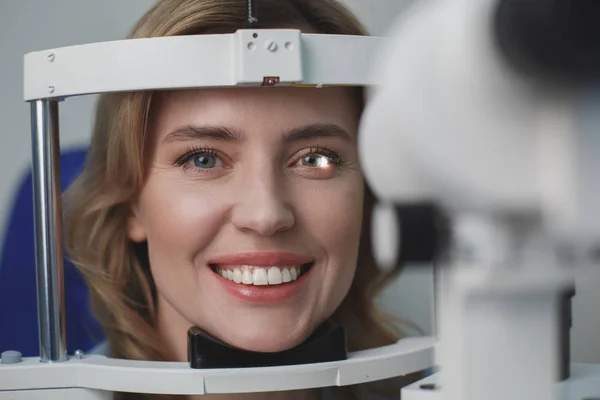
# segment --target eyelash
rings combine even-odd
[[[208,155],[218,157],[220,153],[216,149],[208,147],[190,147],[185,153],[176,160],[174,164],[178,166],[183,167],[193,156],[200,155]]]
[[[310,148],[308,152],[299,157],[294,160],[294,163],[303,158],[314,155],[323,156],[331,160],[332,163],[337,166],[341,166],[345,161],[336,152],[325,146],[316,146]],[[191,147],[173,163],[177,166],[182,167],[193,157],[197,155],[206,155],[218,157],[220,154],[216,149],[209,147]]]
[[[309,156],[316,155],[323,156],[331,160],[334,165],[338,166],[343,165],[344,161],[336,152],[325,146],[318,146],[312,147],[309,151],[294,161],[296,162],[300,159]]]

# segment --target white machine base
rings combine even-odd
[[[37,400],[41,399],[48,400],[113,400],[113,394],[109,392],[89,389],[77,388],[64,388],[62,389],[38,390],[24,390],[0,392],[0,399],[5,400]]]
[[[405,375],[430,368],[433,364],[435,338],[404,338],[392,345],[350,353],[348,360],[324,363],[275,367],[231,369],[191,369],[186,362],[158,362],[115,359],[96,355],[55,363],[41,363],[37,358],[28,358],[17,364],[0,364],[0,400],[23,399],[12,395],[27,389],[35,399],[49,399],[44,393],[63,388],[84,388],[112,392],[124,392],[186,395],[216,393],[244,393],[295,390],[313,388],[351,385]],[[95,394],[90,397],[79,396],[79,400],[100,400]]]
[[[558,384],[559,398],[562,400],[600,400],[600,365],[594,364],[578,364],[576,363],[571,365],[571,378],[565,382]],[[435,374],[406,387],[402,391],[402,400],[442,400],[443,396],[443,388],[438,387],[439,374]]]

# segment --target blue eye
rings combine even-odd
[[[213,155],[200,154],[198,155],[193,156],[193,162],[195,167],[205,169],[213,168],[216,166],[217,162],[217,157]]]
[[[330,164],[331,160],[327,157],[322,155],[316,154],[311,154],[302,158],[302,163],[304,166],[313,167],[326,167]]]
[[[177,159],[173,164],[177,166],[199,170],[209,170],[211,169],[225,167],[225,164],[217,151],[210,148],[190,148],[187,152]]]
[[[303,167],[320,168],[327,168],[333,166],[340,166],[343,162],[340,156],[335,152],[329,149],[321,147],[314,147],[316,148],[311,148],[309,152],[304,155],[299,161]]]

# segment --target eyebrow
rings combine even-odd
[[[205,138],[210,138],[223,141],[240,142],[240,136],[235,132],[221,126],[196,126],[188,125],[178,128],[171,132],[165,137],[164,142],[169,143],[179,141],[188,141]]]
[[[291,142],[314,138],[332,137],[341,139],[347,142],[352,142],[352,137],[349,133],[339,126],[334,124],[309,124],[311,125],[302,126],[294,129],[288,132],[283,135],[286,142]]]
[[[235,142],[241,142],[241,135],[237,132],[222,126],[202,126],[186,125],[171,132],[165,137],[164,142],[169,143],[177,141],[188,141],[209,138],[222,141]],[[315,138],[333,137],[341,139],[347,142],[352,142],[352,136],[345,130],[339,126],[334,124],[310,124],[304,126],[298,127],[282,134],[282,136],[285,142],[292,142]]]

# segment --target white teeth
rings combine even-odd
[[[233,281],[236,283],[241,283],[243,279],[243,276],[241,270],[237,268],[235,268],[233,272]]]
[[[274,285],[283,283],[282,282],[282,273],[280,269],[276,267],[270,267],[268,271],[268,281],[269,285]]]
[[[252,273],[248,270],[244,270],[243,273],[243,277],[242,282],[243,284],[252,285],[253,283]]]
[[[217,268],[216,272],[224,278],[239,284],[254,285],[277,285],[294,281],[300,276],[301,267],[288,266],[284,267],[269,267],[265,268],[246,266],[245,265],[235,269],[229,270]]]
[[[256,285],[268,285],[268,281],[267,274],[266,270],[263,268],[255,268],[253,272],[253,284]]]

